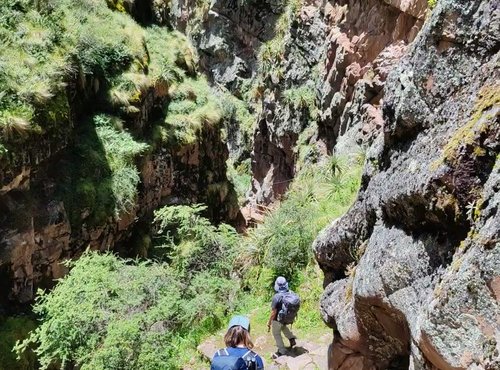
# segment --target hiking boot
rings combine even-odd
[[[278,351],[274,353],[273,353],[271,357],[273,360],[278,358],[284,355],[285,354],[283,354]]]
[[[291,348],[295,346],[296,344],[296,338],[291,338],[290,340],[289,338],[290,346]]]

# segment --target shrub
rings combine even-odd
[[[153,369],[163,366],[168,352],[168,340],[172,334],[171,329],[178,327],[182,308],[180,304],[182,293],[182,287],[173,274],[166,266],[158,264],[140,263],[118,259],[110,254],[100,255],[93,253],[86,253],[76,262],[67,262],[72,271],[49,293],[39,293],[33,310],[44,320],[31,336],[16,348],[21,351],[31,344],[37,345],[35,351],[43,369],[47,369],[51,363],[60,363],[62,368],[73,364],[85,369],[109,369],[113,368],[128,369]]]
[[[303,85],[297,88],[286,89],[283,93],[284,101],[292,106],[296,109],[307,109],[310,118],[314,120],[318,114],[318,107],[316,103],[316,95],[313,87]]]
[[[50,293],[39,292],[33,309],[41,318],[41,325],[32,332],[29,338],[15,345],[19,354],[33,345],[43,370],[56,363],[62,368],[76,366],[83,370],[116,369],[148,369],[182,368],[180,353],[199,339],[202,334],[220,327],[223,316],[233,310],[239,286],[215,269],[210,269],[197,272],[174,268],[162,263],[142,262],[120,259],[110,254],[87,252],[78,261],[66,263],[72,269]],[[196,213],[185,208],[179,210],[182,215],[190,215],[189,220]],[[186,219],[180,215],[173,215],[176,220]]]
[[[176,206],[168,206],[155,211],[154,219],[159,228],[158,233],[158,248],[176,270],[190,274],[194,272],[213,270],[228,277],[232,267],[236,244],[238,239],[236,231],[230,226],[223,224],[216,226],[212,225],[208,219],[200,215],[207,207],[203,205],[196,204],[189,206],[182,205]]]
[[[19,358],[19,360],[16,360],[16,355],[13,349],[15,343],[28,337],[30,331],[35,329],[36,325],[34,321],[28,317],[21,316],[4,318],[0,316],[0,370],[34,370],[36,361],[34,353],[30,349]]]
[[[311,246],[314,239],[322,228],[326,226],[333,219],[344,213],[352,202],[359,188],[361,165],[349,166],[349,170],[339,171],[339,167],[347,167],[339,162],[335,157],[317,164],[304,167],[297,175],[288,192],[275,210],[266,217],[263,223],[250,232],[250,237],[247,243],[246,259],[252,254],[253,264],[266,266],[272,270],[274,276],[283,275],[292,280],[297,279],[300,270],[312,263],[313,258]]]
[[[235,189],[240,205],[246,200],[246,194],[249,190],[251,185],[251,178],[250,159],[247,159],[237,166],[236,167],[232,160],[227,160],[227,176],[229,180],[233,185]]]
[[[224,111],[211,90],[206,80],[201,77],[196,78],[187,78],[171,89],[171,101],[166,108],[166,116],[164,125],[167,130],[167,136],[172,144],[193,144],[204,126],[217,126],[222,122]]]
[[[278,75],[282,75],[281,65],[285,58],[286,38],[292,23],[296,17],[298,12],[302,6],[303,0],[287,0],[284,5],[285,5],[284,11],[276,23],[274,38],[268,41],[261,46],[258,57],[259,69],[260,74],[265,75],[270,73],[274,73]]]
[[[64,164],[67,168],[62,171],[62,177],[60,187],[62,197],[69,212],[72,225],[77,227],[84,221],[93,225],[101,223],[110,217],[118,217],[124,213],[131,212],[135,206],[140,178],[136,163],[137,158],[149,147],[145,144],[138,142],[126,131],[121,128],[121,121],[115,117],[98,114],[80,128],[78,141],[75,146],[69,161]],[[86,217],[82,218],[82,213],[89,213]]]

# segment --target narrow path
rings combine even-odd
[[[254,350],[263,358],[265,365],[265,370],[283,369],[296,370],[312,370],[316,369],[323,370],[327,370],[327,352],[329,343],[331,343],[332,334],[330,329],[325,326],[318,327],[310,329],[293,327],[293,331],[297,337],[297,344],[286,356],[282,356],[276,360],[272,360],[271,356],[276,350],[274,344],[274,340],[271,333],[267,333],[262,307],[253,311],[249,316],[251,320],[251,335],[255,346]],[[198,347],[198,351],[209,361],[217,350],[224,347],[223,338],[225,331],[222,330],[215,335],[208,338]],[[196,370],[186,368],[183,370]]]

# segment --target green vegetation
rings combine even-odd
[[[31,143],[36,144],[36,134],[55,142],[74,138],[58,182],[59,195],[65,202],[73,227],[78,228],[84,222],[95,225],[130,212],[134,209],[140,180],[137,162],[142,153],[159,145],[173,145],[191,144],[196,141],[203,127],[222,123],[224,112],[205,79],[197,75],[197,56],[184,35],[158,26],[142,27],[124,12],[130,8],[130,2],[119,0],[88,0],[77,2],[66,0],[36,1],[29,0],[0,3],[0,159],[11,159],[31,150]],[[164,115],[156,123],[150,138],[137,139],[138,129],[130,123],[140,121],[147,96],[152,97],[159,106],[171,99],[170,103],[163,107]],[[93,108],[81,122],[71,122],[66,86],[70,82],[90,100],[83,102]]]
[[[273,39],[263,44],[259,52],[258,58],[259,64],[259,71],[261,75],[266,75],[272,73],[276,75],[276,77],[282,77],[283,72],[282,67],[282,63],[285,57],[285,52],[286,38],[291,25],[301,7],[302,7],[303,0],[287,0],[285,6],[285,10],[277,22],[275,28],[275,34]]]
[[[42,319],[42,324],[24,341],[16,347],[20,351],[31,345],[36,346],[36,351],[43,370],[56,363],[63,367],[76,365],[83,369],[154,369],[179,368],[189,360],[183,355],[204,335],[219,327],[225,314],[234,309],[235,299],[239,286],[230,280],[229,272],[234,254],[234,245],[238,238],[235,230],[226,225],[214,226],[200,214],[206,207],[196,205],[164,207],[155,213],[155,221],[159,230],[156,258],[169,262],[143,262],[120,259],[113,255],[87,252],[76,262],[67,262],[72,271],[49,293],[39,292],[34,310]]]
[[[208,207],[201,205],[194,205],[190,206],[168,206],[155,211],[155,220],[159,228],[159,236],[156,243],[156,256],[168,261],[171,267],[183,274],[191,275],[196,272],[209,271],[214,271],[227,277],[231,271],[235,253],[235,246],[238,240],[238,235],[233,228],[225,224],[217,226],[212,225],[208,219],[200,215]]]
[[[141,263],[122,260],[107,254],[85,253],[72,267],[71,273],[62,280],[50,294],[39,293],[34,309],[45,321],[31,334],[30,338],[17,347],[21,350],[31,343],[37,344],[36,352],[42,369],[48,368],[51,364],[59,363],[62,369],[76,364],[82,369],[152,369],[165,368],[176,349],[171,343],[175,338],[174,330],[178,329],[183,320],[193,320],[192,314],[183,310],[190,305],[182,299],[189,299],[195,287],[184,287],[167,266],[160,264]]]
[[[61,0],[48,2],[20,0],[0,3],[0,41],[0,84],[2,91],[0,102],[2,134],[1,141],[8,145],[24,140],[31,134],[39,134],[54,130],[63,130],[70,126],[68,122],[69,114],[65,86],[70,77],[80,74],[83,85],[85,75],[108,79],[129,67],[133,62],[141,63],[147,56],[142,30],[128,15],[111,11],[103,1],[91,0],[80,2]],[[48,102],[60,101],[57,105]]]
[[[428,5],[429,9],[432,9],[430,10],[434,9],[435,5],[436,7],[437,1],[438,0],[427,0]]]
[[[238,197],[239,204],[242,204],[246,198],[246,194],[250,188],[251,182],[251,170],[250,159],[247,159],[241,163],[237,165],[231,160],[227,160],[227,168],[228,170],[227,175],[229,180],[234,186],[236,193]]]
[[[195,76],[196,65],[197,61],[194,52],[186,38],[177,32],[172,32],[157,26],[152,26],[141,30],[147,50],[147,55],[131,64],[125,72],[110,79],[111,87],[108,92],[107,101],[124,115],[133,115],[139,112],[139,108],[147,92],[153,89],[157,98],[166,97],[171,86],[182,81],[187,74]]]
[[[26,351],[17,361],[15,352],[12,349],[16,341],[24,339],[28,337],[30,331],[35,329],[36,326],[33,320],[25,316],[7,317],[6,318],[0,317],[0,370],[31,370],[35,369],[35,365],[36,359],[34,353],[30,350]]]
[[[79,142],[74,146],[73,155],[65,165],[61,182],[61,196],[65,201],[73,225],[80,225],[84,220],[91,224],[98,224],[111,216],[119,217],[122,213],[128,213],[134,208],[137,195],[137,186],[140,180],[138,170],[135,163],[138,156],[148,148],[146,144],[138,142],[126,131],[121,128],[121,120],[115,117],[100,114],[95,116],[81,127]],[[82,213],[87,215],[82,217]]]
[[[214,227],[202,214],[207,208],[201,205],[183,206],[168,206],[156,211],[154,223],[157,233],[153,239],[153,247],[148,254],[157,262],[123,260],[112,255],[87,252],[76,262],[68,262],[71,272],[49,293],[39,293],[34,309],[41,319],[41,324],[28,339],[17,345],[18,352],[32,345],[44,370],[53,363],[63,366],[77,365],[82,369],[150,369],[167,368],[178,369],[192,360],[199,341],[222,326],[227,316],[236,311],[244,313],[255,312],[256,327],[264,326],[268,310],[264,310],[272,294],[272,284],[276,276],[283,274],[290,279],[292,288],[300,294],[303,304],[296,326],[297,330],[320,331],[322,326],[317,306],[321,290],[321,273],[312,258],[311,244],[319,230],[334,218],[341,215],[351,203],[359,186],[360,166],[348,166],[334,157],[300,171],[290,190],[277,209],[247,236],[239,236],[232,227],[222,224]]]
[[[242,134],[244,141],[240,144],[250,151],[251,147],[254,125],[256,121],[256,115],[252,113],[248,104],[244,101],[239,99],[233,95],[226,91],[221,98],[224,111],[224,116],[227,120],[231,120],[238,124],[238,131]]]
[[[346,164],[333,157],[323,162],[303,168],[296,177],[280,206],[265,218],[265,222],[250,232],[248,251],[252,253],[245,257],[252,260],[251,266],[263,266],[273,272],[273,277],[280,275],[288,276],[293,282],[297,273],[313,263],[311,245],[318,232],[323,228],[333,219],[342,215],[352,203],[354,196],[359,188],[360,174],[360,165],[354,166],[349,171]],[[254,271],[249,275],[255,275]]]
[[[200,77],[198,79],[188,78],[184,79],[180,84],[171,89],[170,95],[171,100],[166,109],[166,118],[164,124],[161,125],[161,138],[173,144],[193,144],[199,135],[203,127],[217,126],[222,122],[223,116],[223,110],[219,102],[213,94],[204,78]]]
[[[183,83],[186,76],[191,76],[185,83],[191,86],[198,84],[196,91],[205,96],[211,96],[204,80],[197,81],[196,72],[197,57],[186,38],[179,33],[155,26],[143,28],[124,12],[128,6],[124,1],[87,0],[79,2],[64,0],[44,1],[19,0],[0,3],[0,156],[26,150],[21,144],[33,136],[42,134],[52,137],[63,131],[67,137],[71,128],[66,91],[67,82],[73,81],[83,90],[94,93],[113,109],[113,113],[125,118],[137,116],[147,93],[153,91],[155,98],[165,98],[174,84]],[[196,112],[186,120],[194,126],[218,120],[212,116],[213,106],[196,102],[204,111]],[[192,129],[186,129],[187,133],[179,133],[184,139],[190,139]],[[166,125],[171,125],[172,118]]]
[[[283,93],[284,101],[292,106],[296,109],[308,109],[309,117],[313,120],[317,119],[318,112],[318,108],[316,102],[316,95],[313,87],[304,85],[297,88],[286,89]]]
[[[286,72],[289,47],[293,42],[290,38],[292,34],[290,30],[294,21],[296,21],[298,14],[303,6],[303,0],[288,0],[283,2],[284,11],[276,23],[274,37],[270,40],[262,45],[259,51],[258,58],[258,74],[249,90],[247,98],[250,101],[257,101],[263,98],[266,89],[270,84],[275,85],[284,78]],[[277,98],[282,98],[282,102],[291,106],[296,110],[307,111],[308,117],[310,121],[316,120],[319,112],[316,97],[314,83],[319,77],[319,71],[316,65],[311,71],[312,73],[311,80],[299,86],[290,86],[279,94]]]

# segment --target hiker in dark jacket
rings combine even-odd
[[[296,337],[287,325],[292,324],[294,320],[300,305],[300,301],[297,295],[289,290],[288,283],[285,278],[280,276],[276,280],[274,286],[276,293],[273,297],[271,305],[271,314],[267,325],[268,327],[268,333],[272,328],[272,333],[276,343],[277,351],[272,357],[275,358],[286,354],[286,348],[281,333],[283,333],[290,343],[290,347],[296,346]],[[291,297],[296,303],[292,304],[287,307],[284,307],[284,300],[285,296]],[[285,312],[288,308],[291,312]]]
[[[252,350],[254,346],[250,338],[250,323],[248,318],[243,316],[234,316],[231,320],[224,338],[226,348],[218,350],[213,357],[211,365],[211,370],[263,370],[264,366],[262,358]]]

